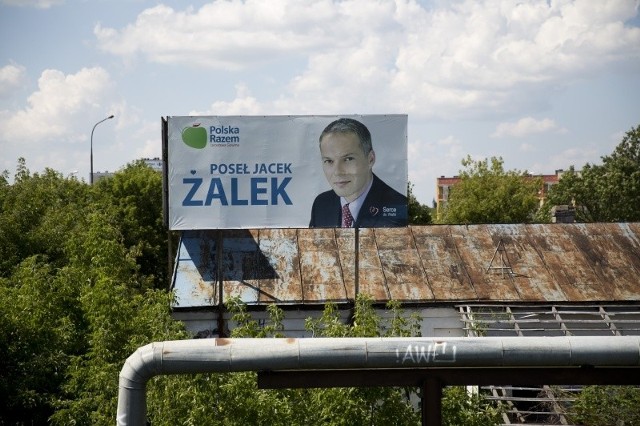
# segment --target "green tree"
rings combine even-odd
[[[168,288],[167,251],[167,231],[163,223],[162,206],[162,175],[150,168],[147,164],[140,160],[130,164],[108,179],[101,179],[94,186],[96,208],[106,211],[112,217],[114,225],[118,227],[123,237],[123,243],[131,253],[136,253],[139,267],[142,274],[155,277],[154,284],[157,288]]]
[[[82,325],[77,323],[78,306],[74,301],[73,288],[60,286],[55,277],[55,270],[48,264],[43,256],[32,256],[21,262],[9,278],[0,278],[0,362],[1,366],[0,381],[0,424],[44,424],[52,413],[72,355],[82,350],[84,344],[81,334]]]
[[[502,423],[501,418],[503,410],[500,406],[493,404],[480,393],[469,393],[465,387],[459,386],[445,388],[442,400],[442,417],[444,426],[493,426]]]
[[[555,205],[574,205],[576,209],[576,220],[582,222],[611,222],[640,221],[640,125],[626,133],[621,142],[609,156],[602,156],[602,165],[593,165],[588,163],[578,172],[573,166],[563,176],[559,183],[553,187],[550,192],[544,213],[547,220],[549,219],[549,209]]]
[[[629,386],[589,386],[584,388],[576,398],[570,410],[576,413],[570,416],[572,420],[570,421],[590,426],[631,425],[640,425],[640,392],[640,388]]]
[[[413,192],[413,184],[408,183],[407,191],[408,197],[408,221],[410,225],[426,225],[432,222],[431,210],[428,206],[420,204],[415,196]]]
[[[48,168],[41,174],[30,174],[24,159],[20,159],[13,184],[9,184],[5,172],[0,187],[0,356],[2,365],[0,379],[0,423],[42,424],[53,413],[71,357],[85,349],[84,324],[77,299],[78,289],[83,277],[69,285],[60,281],[67,264],[65,249],[67,238],[83,226],[87,206],[88,192],[86,186],[74,179],[66,179],[60,174]]]
[[[134,234],[139,230],[153,234],[161,217],[159,197],[153,198],[153,190],[141,184],[128,186],[129,193],[113,189],[120,180],[135,181],[118,177],[109,185],[89,186],[75,179],[68,179],[52,170],[31,174],[20,158],[13,184],[9,184],[6,172],[0,181],[0,368],[0,424],[113,424],[117,399],[118,373],[125,359],[138,347],[151,341],[186,338],[182,324],[172,319],[170,313],[171,293],[154,289],[157,276],[140,265],[144,252],[140,244],[129,244],[136,237],[152,242],[156,235]],[[157,207],[148,215],[138,206],[147,196]],[[150,185],[161,188],[157,179]],[[130,232],[128,241],[123,232]]]
[[[451,192],[442,219],[438,222],[453,224],[506,223],[527,223],[531,222],[538,207],[537,195],[542,185],[540,179],[533,178],[525,172],[513,171],[504,171],[502,158],[493,157],[484,161],[474,161],[468,156],[461,162],[465,169],[460,172],[461,181],[455,185]]]
[[[64,393],[52,418],[54,424],[112,424],[116,410],[118,386],[118,374],[125,359],[140,346],[152,341],[186,338],[182,324],[172,319],[170,313],[171,294],[165,291],[153,289],[153,276],[142,273],[138,264],[139,253],[135,248],[127,247],[123,242],[122,227],[109,210],[99,209],[88,214],[84,227],[69,237],[65,248],[69,261],[64,278],[71,282],[81,282],[82,286],[78,289],[77,298],[82,314],[82,320],[86,325],[84,338],[87,345],[84,351],[71,357],[66,381],[63,387]]]
[[[62,248],[64,241],[82,221],[82,216],[89,201],[87,186],[76,180],[65,178],[59,173],[47,168],[42,174],[35,173],[31,176],[24,159],[20,159],[13,185],[4,184],[0,185],[0,276],[8,276],[21,261],[33,255],[41,254],[46,255],[49,262],[55,265],[65,263]]]

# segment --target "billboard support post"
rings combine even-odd
[[[354,254],[354,265],[355,269],[354,274],[354,305],[357,299],[359,292],[359,227],[355,227],[354,242],[355,253]]]
[[[224,293],[223,288],[224,277],[223,246],[223,230],[218,230],[216,233],[217,237],[216,246],[216,259],[217,269],[216,279],[218,294],[218,317],[217,321],[218,335],[221,337],[226,337],[224,330],[224,302],[223,297]]]

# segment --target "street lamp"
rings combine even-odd
[[[113,113],[111,115],[101,120],[94,125],[91,133],[90,148],[90,184],[93,185],[93,134],[96,127],[97,126],[101,123],[109,119],[115,118],[114,117]]]

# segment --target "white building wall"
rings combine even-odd
[[[464,336],[463,324],[456,308],[452,307],[429,307],[427,308],[403,308],[405,317],[409,318],[413,313],[417,313],[421,319],[420,323],[421,335],[425,337],[460,337]],[[187,330],[196,338],[218,337],[218,316],[217,312],[205,311],[185,312],[173,312],[174,319],[184,322]],[[322,310],[306,310],[285,310],[283,324],[285,337],[313,337],[305,328],[305,323],[308,318],[318,319],[322,314]],[[267,311],[260,311],[250,311],[251,317],[261,325],[270,324]],[[230,320],[232,315],[227,312],[222,316],[226,329],[224,334],[228,336],[230,331],[237,327],[236,323]],[[391,313],[383,309],[375,309],[387,324],[391,318]],[[345,309],[340,309],[340,316],[344,324],[349,321],[350,311]]]

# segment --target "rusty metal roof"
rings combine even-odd
[[[640,223],[598,223],[592,224],[434,225],[359,230],[359,292],[369,294],[375,301],[382,302],[393,299],[407,303],[427,303],[467,301],[550,302],[640,301]],[[185,231],[182,235],[174,272],[173,285],[177,298],[173,308],[196,308],[218,305],[220,297],[218,271],[222,271],[222,299],[237,295],[247,304],[321,304],[328,301],[345,302],[353,299],[355,286],[355,229],[272,229],[205,231]]]

